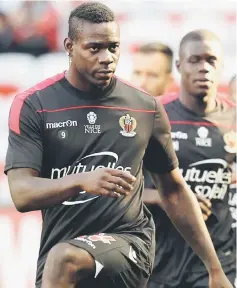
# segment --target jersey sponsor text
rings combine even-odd
[[[69,165],[69,166],[61,168],[52,168],[51,173],[51,179],[58,179],[67,175],[72,174],[76,174],[86,172],[93,171],[100,168],[108,168],[120,170],[129,172],[131,171],[131,167],[116,166],[119,158],[117,154],[116,153],[107,151],[108,152],[103,152],[95,153],[88,155],[84,157],[80,160],[76,162],[77,163],[73,166]],[[101,156],[110,156],[113,160],[104,165],[92,165],[88,170],[88,165],[84,164],[82,160],[93,157],[98,157]]]
[[[78,124],[76,120],[66,120],[68,121],[58,122],[47,122],[46,125],[46,129],[53,129],[58,128],[71,127],[78,126]]]
[[[122,165],[117,166],[117,163],[119,159],[118,155],[116,153],[108,151],[103,152],[95,153],[86,156],[82,158],[73,165],[70,165],[66,167],[61,168],[53,168],[51,171],[51,179],[58,179],[66,176],[72,174],[76,174],[80,173],[93,171],[100,168],[108,168],[120,170],[125,171],[129,173],[131,172],[131,167],[126,167],[120,166]],[[93,157],[108,157],[112,159],[112,160],[103,165],[87,165],[84,161],[89,158],[89,162]],[[77,194],[82,195],[87,194],[88,198],[87,199],[72,201],[66,201],[61,204],[65,205],[71,205],[82,204],[97,198],[100,196],[89,196],[87,192],[85,191],[81,191]]]
[[[227,169],[227,162],[221,159],[209,159],[207,160],[199,161],[189,165],[190,168],[184,171],[184,169],[180,169],[182,173],[185,180],[196,193],[205,196],[206,198],[223,200],[228,190],[231,180],[232,173]],[[205,169],[205,165],[211,165],[213,169]]]

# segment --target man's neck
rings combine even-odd
[[[71,66],[70,66],[69,70],[66,72],[65,76],[69,83],[75,88],[86,93],[90,93],[90,95],[94,95],[97,97],[99,97],[104,94],[109,85],[107,86],[100,87],[93,84],[88,81],[88,79],[87,79],[78,73],[76,69]]]
[[[87,92],[91,92],[92,88],[92,85],[87,81],[82,81],[82,80],[78,72],[77,72],[71,65],[69,69],[66,73],[65,76],[69,83],[74,87],[82,91]]]
[[[180,94],[179,98],[181,103],[188,109],[192,111],[196,114],[202,116],[207,114],[213,111],[216,107],[216,93],[214,93],[210,96],[203,96],[205,97],[199,96],[195,96],[191,95],[181,87]]]

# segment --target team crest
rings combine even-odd
[[[136,133],[134,130],[136,129],[137,123],[135,119],[128,114],[124,115],[126,116],[122,116],[119,120],[119,123],[122,129],[120,132],[123,136],[128,137],[133,137],[137,134]]]
[[[233,131],[231,131],[229,132],[225,134],[224,134],[223,138],[226,145],[225,144],[224,148],[228,153],[235,153],[237,152],[237,148],[236,133]]]

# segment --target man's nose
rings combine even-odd
[[[107,48],[106,50],[102,50],[99,57],[99,62],[102,64],[107,64],[107,65],[111,63],[113,63],[113,59],[112,54]]]
[[[201,61],[199,64],[199,72],[206,73],[208,73],[210,71],[211,67],[211,65],[206,61]]]

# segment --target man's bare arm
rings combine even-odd
[[[7,174],[9,185],[10,190],[12,198],[17,210],[20,212],[24,212],[41,209],[48,208],[52,206],[60,204],[71,197],[76,195],[76,186],[75,180],[71,175],[67,177],[54,180],[48,179],[39,178],[39,172],[33,169],[27,168],[19,168],[10,170]]]
[[[178,168],[177,168],[169,173],[163,174],[159,174],[151,173],[152,178],[159,192],[159,193],[163,208],[174,225],[184,238],[190,245],[194,251],[200,258],[206,266],[209,272],[222,269],[216,254],[213,244],[203,218],[199,204],[194,194],[190,189],[184,180]]]
[[[68,175],[62,178],[54,179],[40,178],[39,174],[36,170],[28,168],[16,168],[8,171],[7,175],[12,198],[17,210],[23,212],[45,209],[60,204],[84,190],[91,194],[108,196],[113,197],[118,197],[121,195],[128,195],[133,188],[132,184],[137,179],[130,174],[119,170],[105,168],[94,170],[96,171]]]

